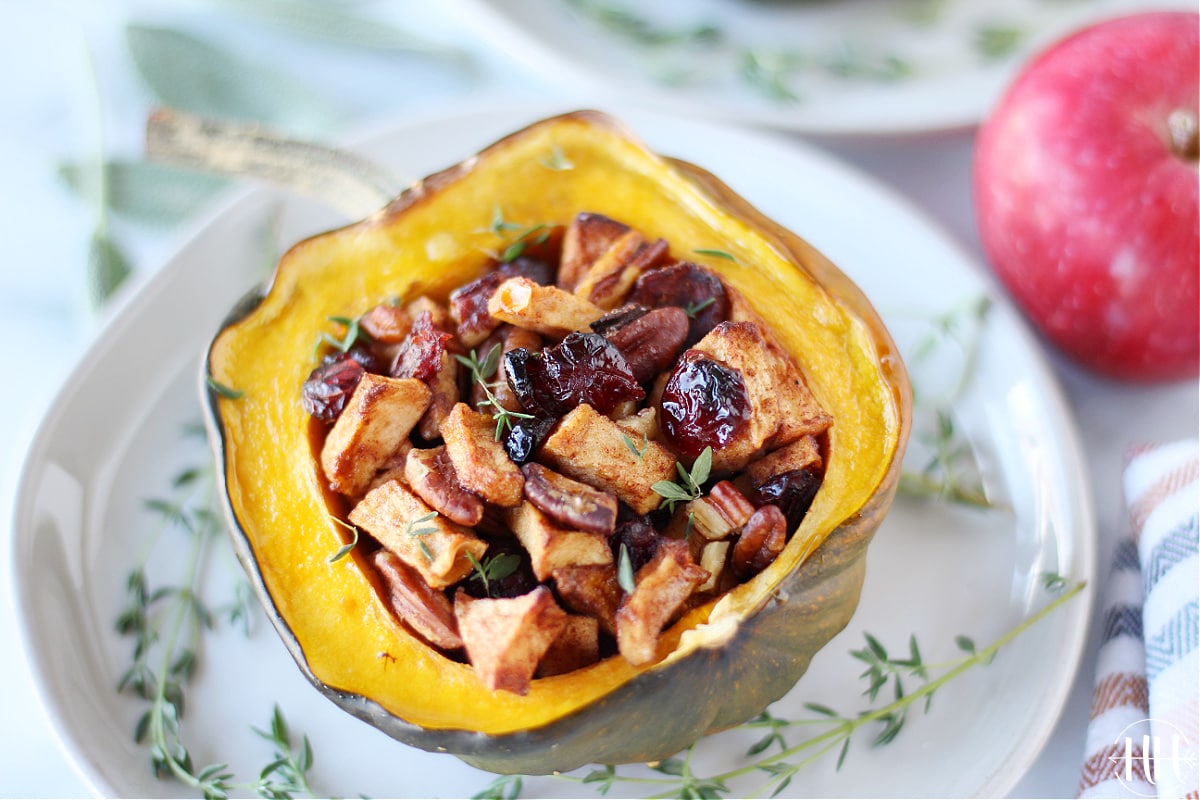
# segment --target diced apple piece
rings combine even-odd
[[[409,378],[391,378],[365,372],[343,411],[329,432],[322,449],[321,462],[330,488],[349,497],[357,497],[368,487],[377,470],[384,466],[403,444],[429,405],[431,393],[422,381]]]
[[[635,443],[641,454],[636,455],[625,441],[631,438],[626,430],[588,405],[583,403],[567,414],[547,439],[538,454],[538,460],[571,477],[614,494],[639,514],[649,513],[660,505],[662,498],[650,488],[660,480],[672,480],[676,478],[675,457],[666,448],[654,441],[647,442],[643,450],[641,443]]]
[[[599,623],[595,618],[579,615],[568,615],[560,633],[553,641],[539,664],[536,674],[539,678],[568,673],[595,663],[599,660]]]
[[[508,521],[513,533],[529,555],[535,576],[541,581],[549,579],[553,571],[561,567],[612,563],[612,554],[606,535],[569,529],[560,525],[543,513],[531,503],[525,502],[508,512]]]
[[[461,590],[456,593],[454,605],[459,631],[465,645],[468,659],[482,683],[492,690],[502,690],[521,695],[527,694],[538,664],[566,624],[568,616],[555,602],[548,587],[540,586],[529,593],[511,598],[473,598]]]
[[[603,565],[572,566],[555,569],[552,574],[557,593],[567,607],[579,614],[596,618],[604,630],[612,635],[616,635],[616,612],[622,597],[622,592],[617,579],[615,565],[611,563]]]
[[[636,589],[622,600],[616,616],[618,649],[623,657],[635,666],[653,662],[657,656],[658,643],[663,629],[697,587],[710,577],[708,572],[692,561],[688,546],[684,541],[666,539],[661,542],[655,556],[636,573]]]
[[[499,286],[488,302],[488,312],[496,319],[548,336],[561,339],[571,332],[590,330],[590,324],[604,314],[604,310],[587,300],[553,286],[542,286],[526,278],[514,277],[506,280]]]
[[[368,532],[385,547],[418,572],[433,588],[444,588],[462,579],[472,570],[471,557],[482,559],[488,545],[470,531],[443,518],[398,480],[391,480],[368,492],[349,512],[350,522]]]
[[[749,422],[739,436],[713,452],[713,471],[739,471],[763,451],[787,444],[807,434],[818,434],[832,425],[832,419],[818,404],[790,359],[759,323],[751,321],[721,323],[693,347],[741,375],[751,407]]]
[[[449,458],[463,487],[492,503],[505,507],[514,507],[522,501],[524,478],[520,470],[508,457],[501,442],[497,441],[495,434],[495,423],[492,418],[471,410],[466,404],[461,402],[456,404],[441,426],[441,432]]]

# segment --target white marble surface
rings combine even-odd
[[[11,430],[0,461],[0,531],[9,531],[14,491],[24,453],[47,406],[99,325],[84,299],[84,265],[94,212],[65,190],[54,175],[58,162],[93,154],[102,131],[107,153],[135,157],[140,149],[141,125],[151,100],[134,75],[123,52],[121,30],[127,20],[176,20],[203,25],[208,32],[238,38],[243,31],[213,15],[215,3],[66,0],[3,0],[7,23],[0,28],[0,176],[0,238],[5,250],[0,266],[0,338],[7,343],[4,368],[7,384],[0,396],[0,414]],[[302,60],[342,92],[362,123],[503,95],[562,99],[564,105],[594,105],[596,98],[572,97],[507,64],[483,43],[463,36],[467,26],[416,0],[374,4],[382,15],[475,53],[479,67],[468,75],[412,56],[343,56],[273,41],[265,54],[294,65]],[[1131,442],[1197,436],[1198,403],[1196,382],[1157,387],[1120,386],[1088,375],[1048,351],[1076,414],[1091,471],[1099,530],[1100,575],[1106,571],[1110,544],[1125,525],[1118,482],[1123,451]],[[908,197],[982,262],[971,210],[969,172],[973,133],[966,131],[897,138],[821,139],[816,144],[864,169]],[[0,660],[0,685],[6,688],[0,712],[0,797],[86,796],[87,788],[72,772],[37,702],[33,682],[18,647],[17,625],[6,585],[0,596],[0,637],[6,657]],[[1095,631],[1065,714],[1043,755],[1014,791],[1013,796],[1073,797],[1088,712]],[[140,273],[152,272],[176,244],[176,233],[117,227]],[[0,581],[8,582],[10,554],[7,535],[0,549]]]

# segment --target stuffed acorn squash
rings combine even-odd
[[[545,773],[583,765],[662,760],[704,734],[748,720],[789,690],[821,647],[849,622],[863,584],[866,547],[893,498],[909,428],[910,392],[904,367],[886,330],[859,290],[812,247],[765,218],[711,175],[692,165],[654,155],[612,119],[593,111],[541,121],[418,183],[366,220],[298,243],[281,259],[269,288],[240,305],[213,340],[206,366],[210,420],[236,548],[281,636],[309,680],[332,701],[401,741],[498,772]]]

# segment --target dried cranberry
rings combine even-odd
[[[775,505],[781,510],[786,518],[789,531],[794,531],[801,523],[823,481],[823,477],[820,473],[810,470],[801,469],[781,473],[771,477],[756,487],[750,499],[755,506]]]
[[[720,323],[728,320],[730,312],[730,301],[723,284],[717,276],[705,268],[690,262],[678,262],[671,265],[648,270],[641,275],[628,299],[629,303],[651,307],[676,306],[685,309],[691,318],[685,345],[690,347]]]
[[[675,449],[689,458],[697,457],[707,446],[718,450],[737,436],[750,421],[750,404],[745,385],[739,372],[729,368],[698,351],[690,350],[685,352],[668,378],[661,395],[659,421],[662,433]]]
[[[433,324],[431,312],[426,311],[418,315],[409,334],[400,346],[390,371],[391,377],[404,378],[414,378],[424,381],[429,381],[435,376],[441,367],[444,353],[453,336],[437,327]]]
[[[619,524],[608,540],[615,560],[619,558],[621,545],[624,544],[634,573],[651,560],[656,554],[660,537],[658,533],[646,518],[638,517]]]
[[[573,332],[559,344],[545,349],[539,354],[532,354],[522,348],[514,349],[505,355],[506,376],[510,386],[526,411],[542,417],[560,416],[585,402],[604,415],[626,400],[640,401],[646,396],[620,351],[604,337],[596,334]]]
[[[357,344],[347,351],[333,350],[322,359],[322,365],[333,363],[347,357],[359,363],[365,371],[379,374],[383,372],[384,366],[374,349],[367,345]]]
[[[548,437],[557,420],[552,418],[535,418],[533,419],[519,419],[514,421],[504,440],[504,449],[511,460],[517,464],[523,464],[530,460],[535,452]]]
[[[322,364],[312,371],[302,387],[302,404],[306,412],[318,420],[325,422],[333,422],[338,418],[365,371],[364,366],[349,353],[338,352],[325,360]]]

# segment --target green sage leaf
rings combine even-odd
[[[106,231],[98,229],[94,232],[90,242],[88,257],[86,281],[89,303],[97,309],[103,306],[132,273],[132,267],[123,253]]]
[[[133,160],[110,160],[104,164],[107,208],[113,212],[135,221],[156,225],[168,225],[177,224],[200,210],[228,185],[226,179],[148,162]],[[94,169],[88,165],[68,161],[58,167],[59,176],[71,190],[82,197],[86,197],[90,191],[88,171]]]
[[[406,52],[463,62],[470,60],[465,51],[446,45],[397,27],[379,19],[358,13],[350,4],[317,0],[212,0],[215,4],[290,32],[335,45],[395,52]]]
[[[126,27],[126,41],[139,75],[161,102],[198,114],[260,121],[302,135],[313,135],[330,131],[347,117],[347,110],[311,88],[311,83],[267,65],[227,50],[191,34],[170,28],[135,25]]]

